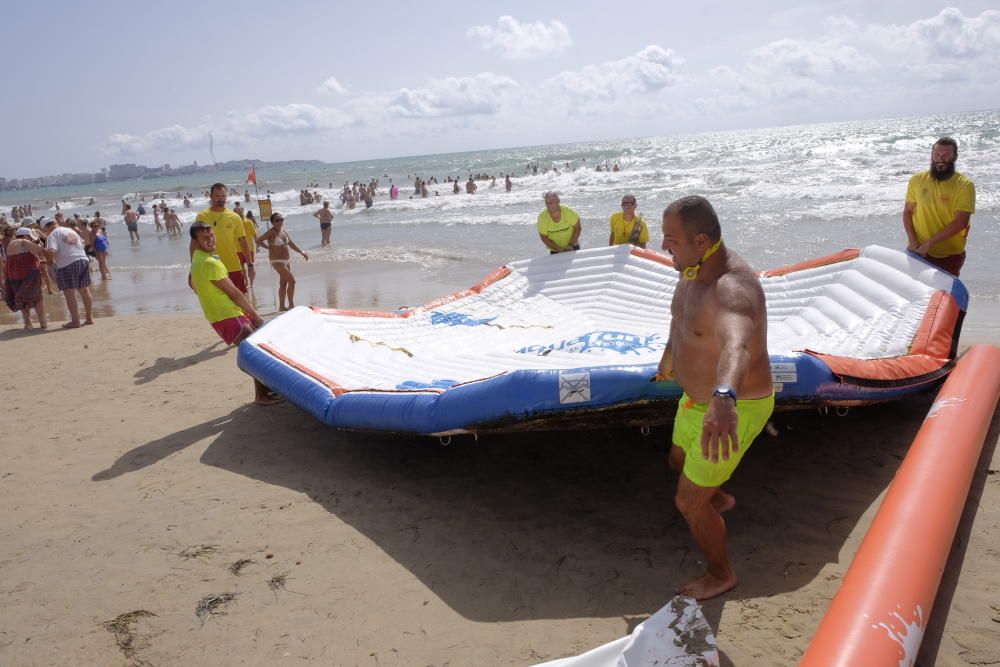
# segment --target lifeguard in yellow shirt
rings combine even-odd
[[[544,198],[546,209],[541,212],[537,218],[536,227],[541,240],[552,254],[576,250],[580,250],[579,239],[582,229],[579,214],[568,206],[561,205],[558,192],[549,191],[545,193]]]
[[[903,223],[908,239],[907,249],[922,256],[931,263],[958,277],[966,258],[965,248],[972,215],[975,211],[975,187],[971,179],[955,170],[958,151],[957,142],[949,137],[941,137],[933,146],[930,170],[915,174],[909,181],[903,215]]]
[[[610,218],[610,227],[609,246],[629,243],[637,247],[646,248],[649,237],[648,227],[644,219],[636,213],[637,200],[633,195],[627,194],[622,199],[621,203],[622,211],[612,214]]]
[[[202,211],[196,216],[196,221],[206,223],[213,227],[216,239],[216,253],[226,268],[231,281],[242,293],[247,294],[247,285],[239,255],[241,252],[245,258],[252,258],[253,254],[247,241],[244,221],[238,214],[226,208],[228,188],[223,183],[214,183],[210,190],[210,208]],[[190,250],[192,256],[196,246],[192,243]]]

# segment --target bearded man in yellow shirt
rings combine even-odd
[[[903,216],[903,223],[908,239],[907,249],[924,257],[927,261],[957,277],[966,259],[965,245],[970,225],[971,216],[975,211],[975,187],[971,179],[955,170],[958,151],[957,142],[949,137],[941,137],[933,146],[930,170],[913,175],[909,182]]]

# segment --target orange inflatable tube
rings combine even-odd
[[[1000,348],[978,344],[962,357],[940,391],[926,417],[846,575],[800,664],[804,667],[893,667],[914,665],[974,473],[1000,393]]]

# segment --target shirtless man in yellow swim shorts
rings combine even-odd
[[[727,556],[725,523],[721,515],[735,505],[735,498],[721,489],[769,418],[775,402],[767,347],[765,298],[759,280],[750,266],[722,243],[720,221],[708,200],[692,195],[673,202],[663,213],[663,249],[670,253],[682,278],[672,298],[670,336],[659,366],[658,379],[675,379],[684,390],[675,421],[669,463],[680,475],[674,501],[687,522],[694,539],[706,558],[709,567],[705,575],[680,587],[677,592],[701,600],[715,597],[733,588],[738,580]]]

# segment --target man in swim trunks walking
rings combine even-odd
[[[728,480],[750,445],[766,424],[774,405],[766,332],[766,311],[763,291],[753,268],[723,244],[718,216],[705,198],[692,195],[673,202],[663,213],[663,249],[671,254],[681,278],[672,300],[670,334],[656,379],[675,379],[684,390],[675,420],[669,464],[680,473],[675,500],[708,564],[706,574],[680,587],[677,592],[701,600],[715,597],[733,588],[738,580],[727,556],[725,523],[721,514],[735,506],[735,498],[721,490],[721,485]]]
[[[137,223],[140,216],[135,212],[131,210],[131,205],[123,203],[124,212],[123,217],[125,223],[131,240],[134,243],[138,243],[140,240]]]
[[[321,232],[321,246],[326,246],[330,245],[332,221],[334,217],[334,213],[329,207],[329,201],[324,201],[322,208],[314,212],[313,216],[319,220]]]

